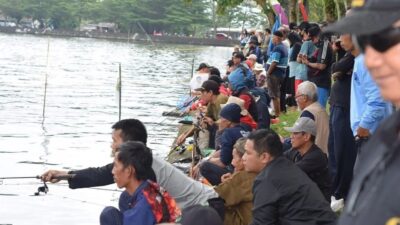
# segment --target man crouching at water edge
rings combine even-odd
[[[336,216],[332,211],[328,203],[315,183],[297,166],[282,156],[282,144],[279,137],[274,131],[262,129],[251,133],[247,138],[243,159],[244,167],[247,172],[254,172],[258,173],[253,185],[253,219],[250,225],[282,224],[280,225],[298,224],[311,225],[315,224],[322,225],[335,223]]]
[[[152,170],[152,155],[151,150],[146,147],[142,142],[132,141],[128,141],[119,146],[119,150],[115,156],[112,172],[114,180],[119,188],[125,188],[125,190],[121,195],[119,201],[119,210],[114,207],[106,207],[100,215],[100,225],[127,225],[131,224],[150,225],[163,222],[175,222],[176,218],[180,215],[180,211],[175,202],[168,193],[162,190],[157,184],[149,180],[153,177]]]
[[[157,157],[153,157],[152,170],[153,168],[155,174],[154,181],[156,179],[159,184],[167,190],[176,201],[181,208],[184,208],[191,205],[207,203],[207,200],[218,197],[215,191],[211,188],[193,180],[164,160]],[[112,175],[113,162],[102,167],[90,168],[66,172],[68,171],[49,170],[42,175],[42,179],[45,181],[50,181],[54,183],[60,181],[52,177],[54,177],[69,174],[74,174],[76,175],[68,180],[69,186],[71,189],[108,185],[114,183],[113,174]],[[145,127],[142,122],[136,119],[125,119],[115,123],[112,127],[112,142],[111,147],[113,153],[117,152],[119,145],[127,141],[139,141],[145,144],[147,143],[147,132]]]

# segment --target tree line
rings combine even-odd
[[[142,32],[141,27],[148,33],[157,32],[175,33],[189,35],[194,35],[208,31],[212,27],[230,27],[239,26],[243,24],[245,20],[250,21],[251,25],[255,25],[260,19],[259,15],[251,15],[247,12],[242,10],[243,6],[239,5],[232,7],[222,14],[216,14],[216,2],[213,0],[197,0],[192,2],[183,0],[11,0],[0,0],[0,13],[9,18],[13,18],[18,23],[24,18],[30,18],[35,21],[39,21],[41,28],[51,27],[55,29],[79,29],[82,25],[90,23],[109,22],[117,24],[118,28],[121,32]]]

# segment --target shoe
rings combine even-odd
[[[278,124],[280,122],[279,118],[273,118],[275,119],[271,119],[271,124]]]
[[[337,212],[342,211],[344,207],[344,199],[342,199],[336,200],[333,196],[331,199],[331,207],[332,211]]]

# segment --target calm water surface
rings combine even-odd
[[[110,162],[111,125],[118,120],[118,101],[116,89],[119,62],[122,66],[122,118],[137,118],[145,122],[149,135],[149,145],[157,156],[165,157],[177,131],[177,119],[161,117],[162,112],[172,110],[181,96],[188,92],[188,83],[190,79],[193,57],[195,61],[195,67],[201,62],[206,62],[223,70],[226,59],[232,54],[229,48],[194,46],[149,45],[91,39],[69,38],[55,38],[0,34],[0,177],[17,176],[35,176],[48,169],[78,169],[90,166],[100,166]],[[45,196],[31,196],[40,184],[39,180],[31,179],[0,180],[0,223],[17,224],[98,224],[98,216],[105,205],[116,205],[119,194],[114,184],[100,189],[70,190],[65,183],[49,185],[50,192]],[[43,109],[44,87],[46,73],[48,77],[47,97],[44,124],[42,115]]]

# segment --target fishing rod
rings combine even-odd
[[[4,180],[23,179],[42,179],[42,176],[38,175],[36,176],[28,176],[10,177],[0,177],[0,180]],[[49,189],[46,183],[46,181],[43,181],[43,186],[39,186],[36,192],[34,192],[34,196],[39,196],[41,192],[42,193],[47,194],[49,191]],[[66,175],[54,176],[53,179],[62,180],[67,180],[74,177],[76,175],[74,174],[70,174]]]
[[[43,107],[42,114],[42,125],[44,124],[45,118],[45,114],[46,102],[47,94],[48,78],[48,73],[49,57],[49,52],[50,44],[50,40],[48,39],[47,51],[46,66],[45,84],[44,93]]]
[[[119,96],[118,95],[119,103],[119,121],[121,120],[122,108],[122,76],[121,63],[119,63],[119,75],[117,87]]]

